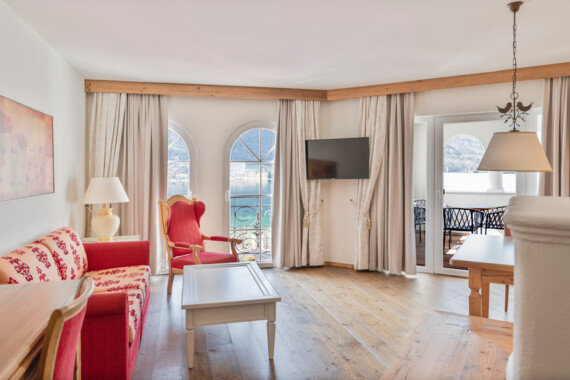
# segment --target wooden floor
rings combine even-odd
[[[379,379],[396,355],[405,345],[410,335],[426,313],[433,310],[442,310],[468,315],[468,287],[466,278],[420,274],[415,279],[335,267],[321,267],[290,270],[267,269],[263,271],[282,297],[282,302],[277,304],[277,327],[274,362],[268,361],[266,323],[262,321],[200,327],[196,327],[195,354],[195,369],[187,370],[184,315],[181,309],[181,276],[176,276],[171,299],[166,298],[166,276],[152,277],[149,312],[133,378],[138,379],[358,379]],[[491,284],[490,318],[512,321],[514,305],[511,300],[508,313],[503,312],[505,286]]]

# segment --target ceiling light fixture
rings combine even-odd
[[[516,35],[517,29],[516,14],[523,3],[521,0],[507,4],[513,15],[513,78],[512,91],[510,97],[511,101],[507,103],[505,107],[497,107],[501,117],[505,117],[505,123],[511,122],[511,130],[507,132],[499,132],[494,134],[477,169],[483,171],[515,171],[538,172],[551,172],[552,169],[535,132],[521,132],[518,128],[521,122],[526,122],[526,117],[533,103],[526,106],[520,101],[518,101],[519,95],[516,90],[517,72],[517,63],[516,54],[517,48]]]

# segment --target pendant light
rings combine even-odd
[[[521,122],[526,122],[526,118],[533,102],[526,106],[522,102],[518,101],[519,95],[516,89],[517,69],[516,50],[517,46],[516,37],[517,26],[516,21],[516,14],[523,2],[517,1],[507,4],[513,15],[513,84],[509,102],[503,107],[497,107],[498,111],[505,117],[505,123],[511,122],[511,130],[507,132],[498,132],[494,134],[486,150],[477,170],[482,171],[506,171],[529,172],[551,172],[552,169],[535,132],[523,132],[518,129]]]

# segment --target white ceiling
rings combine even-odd
[[[190,0],[4,0],[14,11],[86,78],[96,79],[302,88],[330,89],[491,71],[511,68],[512,15],[506,6],[507,0]],[[518,31],[518,60],[521,67],[570,61],[570,0],[528,0],[517,15]]]

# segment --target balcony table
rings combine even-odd
[[[496,283],[508,285],[514,285],[514,243],[510,237],[485,235],[470,235],[461,246],[450,261],[452,265],[469,267],[469,285],[471,292],[469,299],[469,315],[488,318],[489,310],[489,289],[490,283]]]
[[[59,308],[73,300],[80,280],[70,280],[66,281],[59,281],[19,284],[12,284],[0,285],[0,336],[2,340],[0,347],[0,379],[17,379],[33,377],[33,371],[37,369],[39,355],[41,351],[43,334],[53,310]]]

